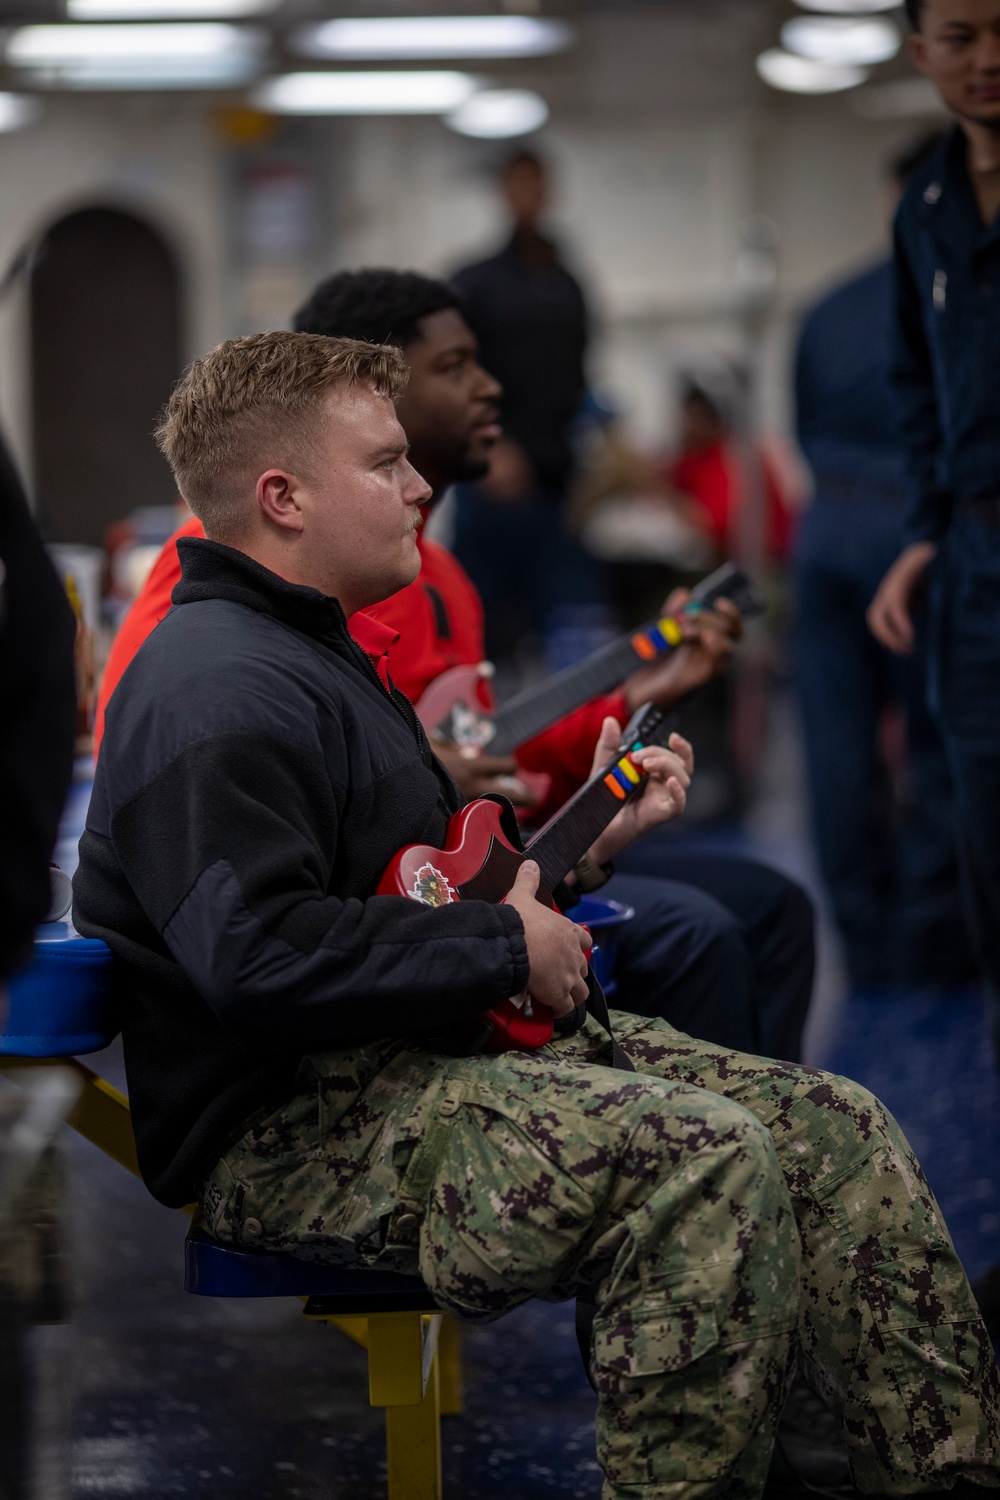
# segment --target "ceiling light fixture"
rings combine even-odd
[[[857,66],[821,63],[787,52],[778,47],[761,53],[757,59],[756,65],[759,76],[772,87],[783,91],[804,94],[822,94],[838,92],[853,88],[864,82],[868,76],[867,69]]]
[[[854,15],[874,14],[899,8],[901,0],[795,0],[800,7],[810,11],[843,15],[847,14]]]
[[[81,22],[160,20],[232,20],[262,14],[274,9],[279,0],[65,0],[68,20]]]
[[[293,38],[293,46],[304,55],[345,60],[368,60],[510,58],[542,56],[564,50],[575,41],[575,31],[564,22],[521,15],[340,18],[301,28]]]
[[[545,99],[532,91],[514,89],[484,89],[474,94],[447,117],[445,123],[456,132],[468,136],[486,139],[500,139],[520,136],[539,129],[548,119],[549,111]]]
[[[44,107],[42,101],[35,96],[0,91],[0,132],[11,132],[25,127],[35,122],[42,115]]]
[[[876,17],[861,19],[826,16],[801,16],[788,21],[782,28],[781,41],[787,50],[814,61],[837,64],[874,65],[888,60],[898,54],[902,41],[898,27],[888,19]]]
[[[429,71],[303,72],[282,75],[266,81],[253,93],[253,104],[269,113],[297,115],[441,115],[457,109],[477,90],[478,82],[473,76],[459,72]]]
[[[202,23],[31,25],[14,29],[7,40],[3,55],[7,63],[26,72],[39,84],[84,89],[191,88],[226,86],[247,82],[258,73],[267,42],[266,33],[219,22]]]

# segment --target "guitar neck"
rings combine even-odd
[[[492,755],[507,755],[592,699],[619,687],[634,670],[674,650],[682,638],[676,620],[664,617],[650,623],[633,634],[619,638],[585,659],[508,701],[493,718],[495,732],[485,748]],[[707,577],[693,590],[686,612],[712,607],[720,598],[729,598],[747,619],[764,611],[764,601],[750,580],[732,563],[726,563]]]
[[[630,636],[613,642],[579,663],[564,669],[536,687],[526,690],[504,704],[494,717],[495,732],[485,749],[489,755],[507,755],[585,703],[619,686],[640,663]]]
[[[624,735],[616,758],[594,776],[526,845],[525,853],[539,864],[542,884],[552,889],[562,881],[622,808],[626,800],[642,783],[642,774],[629,758],[632,753],[649,745],[663,742],[666,715],[648,706],[635,715]]]

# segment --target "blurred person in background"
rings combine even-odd
[[[35,928],[46,919],[51,905],[50,863],[72,771],[77,709],[74,614],[29,512],[21,483],[0,439],[0,822],[0,1031],[5,1020],[4,982],[30,961]],[[24,1107],[24,1094],[10,1087],[0,1094],[0,1156],[4,1193],[0,1194],[0,1497],[16,1500],[26,1491],[29,1380],[24,1358],[23,1333],[31,1318],[54,1315],[40,1300],[56,1270],[54,1229],[59,1189],[50,1157],[35,1165],[12,1201],[5,1194],[12,1171],[6,1152],[25,1149],[16,1132]]]
[[[4,445],[0,439],[0,789],[3,831],[0,851],[0,982],[31,958],[34,929],[45,919],[51,904],[50,863],[72,771],[76,714],[76,683],[74,657],[76,626],[73,612],[29,512],[22,486]]]
[[[588,311],[582,288],[562,260],[559,247],[543,227],[550,196],[549,174],[542,160],[530,151],[519,151],[503,165],[499,181],[511,225],[510,237],[497,255],[459,270],[452,279],[463,295],[465,315],[479,343],[483,364],[503,385],[503,436],[496,449],[488,477],[478,484],[461,486],[456,497],[453,550],[476,585],[486,608],[488,650],[493,657],[505,655],[525,631],[546,632],[561,612],[602,602],[600,573],[566,526],[565,509],[575,470],[573,433],[585,396],[585,357],[588,339]]]
[[[894,288],[892,261],[887,259],[832,291],[806,315],[799,338],[795,374],[798,439],[814,478],[814,497],[799,530],[795,561],[798,679],[816,846],[843,944],[850,982],[857,990],[896,984],[961,984],[973,975],[975,963],[961,908],[952,808],[952,785],[943,743],[926,702],[926,633],[920,631],[913,656],[897,657],[878,644],[867,628],[866,612],[880,581],[904,544],[904,456],[890,383]],[[909,148],[891,167],[892,209],[912,174],[941,139],[939,133]]]
[[[894,376],[907,448],[907,544],[882,581],[869,612],[870,625],[881,643],[901,655],[912,655],[916,645],[915,610],[928,583],[930,598],[930,699],[944,737],[954,784],[954,803],[967,911],[990,990],[995,1045],[1000,1046],[1000,0],[907,0],[912,56],[957,121],[955,127],[911,178],[895,224],[896,306]],[[1000,1271],[998,1266],[975,1286],[991,1335],[1000,1338]]]
[[[754,541],[754,550],[770,560],[783,561],[788,551],[794,510],[789,481],[776,457],[761,440],[754,440],[750,455],[759,467],[759,475],[747,475],[747,456],[739,437],[741,413],[747,402],[746,375],[728,360],[705,358],[680,373],[681,422],[677,452],[662,466],[661,477],[667,487],[692,501],[685,514],[710,537],[719,556],[745,556],[746,500],[752,481],[760,477],[765,510],[762,545]]]
[[[747,811],[756,790],[767,745],[776,666],[783,653],[785,617],[782,567],[789,547],[799,492],[790,453],[774,438],[755,431],[751,419],[753,400],[751,368],[746,364],[718,355],[705,355],[679,371],[680,422],[677,449],[659,470],[664,491],[686,502],[685,517],[700,528],[719,560],[730,556],[769,588],[772,599],[766,624],[752,635],[733,675],[699,706],[698,740],[711,749],[711,780],[701,777],[708,816],[738,818]]]

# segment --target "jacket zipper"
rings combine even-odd
[[[363,663],[369,675],[407,723],[415,737],[421,757],[427,765],[431,764],[430,748],[421,724],[409,700],[394,686],[387,690],[369,656],[357,642],[346,632],[351,649]]]

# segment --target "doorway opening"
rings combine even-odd
[[[151,435],[179,371],[181,355],[181,276],[175,255],[165,239],[144,220],[121,210],[96,206],[73,211],[53,224],[43,239],[30,283],[31,383],[35,488],[40,519],[53,541],[100,545],[107,527],[140,506],[169,505],[175,497],[174,480]]]

